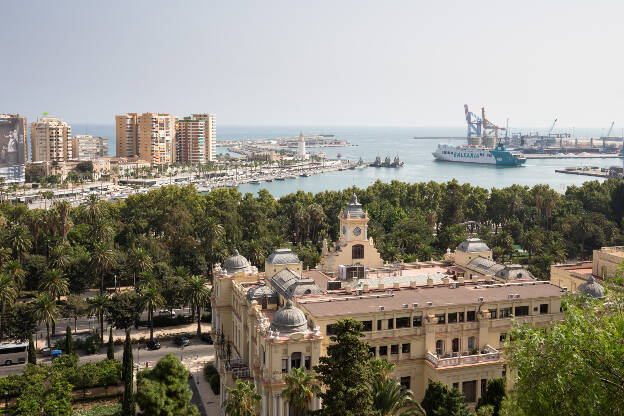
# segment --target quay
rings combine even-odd
[[[607,178],[622,178],[622,168],[615,167],[609,168],[603,168],[592,166],[585,166],[583,167],[571,167],[563,169],[556,169],[555,172],[558,173],[578,175],[597,177],[606,179]]]
[[[598,159],[609,158],[613,158],[615,159],[619,157],[618,153],[586,153],[574,154],[570,153],[562,154],[564,153],[556,154],[530,154],[524,153],[523,156],[528,159],[580,159],[593,158]]]

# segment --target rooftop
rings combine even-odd
[[[609,247],[601,247],[600,252],[607,253],[616,256],[620,257],[624,257],[624,246],[613,246]]]
[[[487,252],[491,250],[481,239],[477,238],[469,238],[462,243],[455,249],[464,252]]]
[[[352,314],[361,314],[377,312],[380,306],[384,306],[384,311],[403,310],[406,303],[411,310],[414,303],[418,303],[418,308],[428,307],[426,302],[432,302],[431,307],[442,307],[460,305],[479,304],[478,298],[483,297],[486,303],[507,301],[511,294],[518,294],[520,299],[542,298],[561,295],[561,288],[546,282],[534,282],[503,284],[477,285],[468,284],[454,288],[446,286],[422,287],[410,289],[393,290],[391,295],[388,291],[378,291],[366,292],[361,296],[356,296],[349,294],[330,296],[332,295],[298,300],[300,307],[315,317],[321,317],[342,316]]]

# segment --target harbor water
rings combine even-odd
[[[538,184],[549,184],[554,190],[563,191],[570,185],[579,185],[588,180],[602,180],[590,177],[555,173],[555,169],[561,169],[572,166],[595,166],[599,167],[622,166],[620,159],[530,159],[522,167],[500,167],[493,165],[484,165],[435,161],[431,153],[440,142],[456,145],[465,143],[465,139],[414,139],[414,137],[460,137],[465,135],[465,128],[373,127],[332,127],[306,126],[302,127],[240,126],[217,126],[217,139],[256,139],[298,136],[301,130],[305,134],[333,134],[338,138],[344,140],[355,146],[342,147],[308,148],[313,152],[323,150],[329,158],[335,158],[339,154],[345,159],[356,161],[361,157],[367,162],[372,162],[378,155],[383,159],[388,155],[392,158],[397,154],[405,164],[403,168],[372,168],[338,171],[259,184],[244,184],[239,186],[239,191],[243,193],[266,189],[276,198],[298,190],[315,193],[327,190],[338,190],[353,186],[366,187],[378,180],[385,182],[395,180],[407,182],[448,181],[455,179],[461,183],[467,183],[487,188],[500,188],[515,184],[532,186]],[[115,131],[114,126],[91,126],[89,133],[109,137],[109,154],[114,154]],[[219,153],[226,153],[227,149],[219,147]],[[588,135],[601,133],[586,131]]]

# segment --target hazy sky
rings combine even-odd
[[[485,105],[490,119],[504,126],[507,116],[512,126],[549,126],[557,116],[561,126],[608,126],[611,121],[624,128],[624,57],[624,2],[576,1],[366,1],[362,0],[298,1],[294,0],[154,1],[31,0],[2,2],[0,16],[0,39],[2,43],[0,112],[21,112],[31,119],[45,111],[74,123],[113,123],[115,113],[154,111],[185,115],[195,112],[214,112],[219,124],[462,126],[464,102],[476,110]]]

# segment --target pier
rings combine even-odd
[[[585,166],[583,167],[571,167],[563,169],[556,169],[555,172],[558,173],[588,176],[603,178],[622,178],[622,168],[615,167],[607,168],[602,168],[594,166]]]

